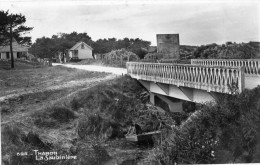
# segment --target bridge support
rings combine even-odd
[[[157,94],[150,92],[150,101],[153,105],[158,106],[157,102],[155,98],[156,97],[157,97],[161,100],[163,101],[167,104],[170,111],[171,112],[183,112],[183,110],[182,103],[184,102],[178,99],[173,99],[166,97],[168,96],[162,96],[164,95]],[[161,106],[160,108],[162,108]]]
[[[175,85],[169,84],[160,83],[151,81],[139,80],[139,81],[150,93],[150,99],[151,103],[155,103],[153,94],[160,96],[160,99],[166,101],[164,102],[171,103],[168,105],[174,105],[172,104],[175,103],[175,99],[174,101],[169,101],[168,102],[169,98],[183,100],[198,103],[214,102],[217,100],[218,96],[218,94],[217,93],[212,91],[210,92],[203,90],[192,88],[185,87],[179,86],[179,87]],[[169,102],[174,102],[172,103]],[[164,95],[164,99],[163,97]]]

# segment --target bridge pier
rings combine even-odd
[[[183,107],[182,105],[183,103],[184,102],[179,99],[173,99],[166,97],[168,96],[162,96],[164,95],[157,94],[150,92],[150,102],[154,105],[159,107],[158,102],[156,98],[156,97],[158,98],[167,104],[168,108],[166,108],[170,110],[170,112],[183,112]],[[160,107],[160,108],[164,109],[163,108],[163,107]]]

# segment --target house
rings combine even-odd
[[[16,40],[14,40],[12,44],[13,50],[13,55],[14,59],[17,59],[22,57],[26,57],[28,53],[28,47],[18,44]],[[11,59],[10,46],[11,45],[8,45],[4,46],[0,46],[0,59]]]
[[[91,59],[89,58],[93,59],[92,52],[93,49],[90,46],[83,42],[79,42],[77,43],[70,49],[69,49],[68,53],[69,51],[69,56],[71,60],[71,58],[74,59]]]

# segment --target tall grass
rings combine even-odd
[[[36,113],[34,116],[34,124],[40,128],[43,127],[49,128],[53,128],[59,126],[60,126],[60,124],[66,123],[76,118],[74,112],[67,108],[63,106],[56,106],[55,104],[55,106],[47,108],[44,112]]]
[[[164,164],[168,164],[181,163],[188,164],[201,163],[205,164],[212,163],[245,163],[256,162],[256,160],[260,160],[256,152],[259,148],[260,140],[256,137],[259,137],[260,125],[260,85],[258,87],[252,90],[246,90],[242,93],[238,95],[226,95],[215,105],[208,105],[203,107],[195,112],[184,122],[179,126],[174,128],[165,138],[162,144],[151,153],[150,157],[152,161],[158,161]]]

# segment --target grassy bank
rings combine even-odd
[[[135,80],[125,76],[100,82],[107,74],[81,71],[60,67],[42,68],[41,72],[48,75],[45,83],[35,82],[35,86],[41,86],[47,88],[48,80],[66,82],[65,84],[77,81],[70,86],[64,86],[58,82],[60,88],[22,95],[17,98],[10,98],[1,104],[2,126],[1,134],[2,140],[2,161],[6,164],[17,164],[22,162],[26,164],[73,164],[88,164],[92,165],[103,164],[141,164],[155,162],[163,164],[186,163],[234,163],[259,162],[259,108],[260,88],[245,91],[239,95],[226,95],[215,105],[206,105],[197,107],[193,104],[183,103],[185,114],[177,114],[159,111],[153,106],[148,103],[148,92]],[[130,123],[138,124],[143,132],[162,130],[162,135],[153,137],[152,142],[133,144],[126,141],[124,137],[128,130]],[[78,156],[76,160],[52,160],[44,161],[36,160],[33,150],[56,152],[60,155]],[[16,155],[21,152],[27,152],[31,154],[26,156]],[[35,74],[24,74],[29,77]],[[77,85],[83,79],[82,85]],[[20,88],[26,88],[22,84]],[[10,112],[10,106],[14,111]]]
[[[187,120],[183,121],[181,125],[176,127],[168,134],[167,134],[163,143],[151,152],[150,157],[150,161],[160,162],[162,164],[173,164],[177,163],[184,164],[197,164],[201,163],[205,164],[214,163],[260,163],[260,155],[259,151],[260,147],[260,101],[260,85],[258,87],[252,90],[245,90],[243,93],[235,95],[225,95],[218,101],[216,105],[205,105],[190,116]]]
[[[107,75],[106,73],[86,72],[86,71],[69,68],[64,67],[60,66],[55,66],[55,67],[33,68],[29,69],[27,68],[23,69],[7,70],[0,70],[0,80],[1,84],[0,93],[0,97],[5,96],[9,94],[14,94],[18,92],[27,91],[33,89],[33,90],[38,89],[45,89],[49,87],[52,87],[56,85],[61,85],[65,84],[69,82],[73,82],[73,80],[77,81],[82,80],[95,78],[99,78],[105,75]]]
[[[8,107],[0,110],[4,115],[2,122],[2,150],[3,162],[13,164],[20,162],[26,162],[25,164],[105,164],[120,164],[126,161],[137,162],[145,156],[146,150],[142,150],[124,140],[124,134],[127,132],[130,122],[134,122],[140,125],[144,131],[157,130],[160,120],[168,121],[171,117],[163,113],[159,113],[151,106],[146,106],[148,95],[138,82],[127,76],[126,76],[100,83],[90,88],[81,87],[73,90],[74,94],[70,95],[72,89],[46,93],[42,94],[40,99],[38,94],[29,94],[19,102],[12,102],[11,98],[7,102],[19,109],[28,97],[38,98],[39,102],[33,102],[27,105],[28,110],[24,107],[17,112],[8,112]],[[17,152],[26,151],[30,153],[35,149],[42,151],[56,151],[60,154],[74,155],[78,156],[77,160],[35,161],[35,155],[29,156],[17,156]],[[66,69],[60,73],[68,73],[74,70]],[[48,105],[49,98],[53,101]],[[53,68],[45,68],[50,71]],[[37,107],[41,102],[43,102],[41,106]],[[46,100],[42,99],[47,95]],[[56,68],[60,70],[65,68]]]

